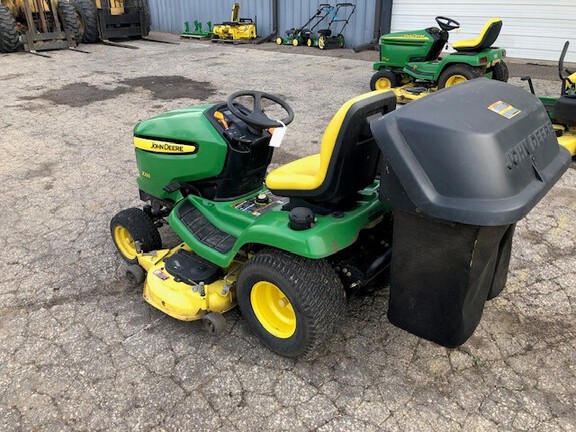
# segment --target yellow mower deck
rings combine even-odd
[[[236,272],[242,263],[234,262],[227,268],[222,270],[226,276],[210,284],[193,286],[181,281],[176,281],[174,277],[165,270],[164,259],[169,257],[181,249],[192,251],[183,243],[172,249],[164,249],[148,253],[137,253],[138,262],[147,272],[143,293],[143,298],[151,305],[174,318],[185,321],[199,320],[208,312],[224,313],[236,306],[234,291],[230,289],[230,285],[236,280]]]
[[[403,86],[390,88],[388,89],[395,94],[397,99],[397,103],[403,104],[417,100],[434,92],[437,88],[430,88],[420,93],[411,92],[407,89],[415,88],[414,83],[410,83]]]

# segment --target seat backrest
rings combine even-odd
[[[475,39],[458,41],[453,43],[452,46],[456,51],[480,51],[489,48],[494,44],[498,37],[502,27],[502,20],[499,18],[492,18],[486,22],[479,36]]]
[[[376,174],[380,153],[370,130],[369,122],[374,119],[394,110],[396,106],[396,97],[392,92],[381,90],[361,95],[345,103],[339,110],[330,122],[324,134],[321,145],[320,160],[320,171],[324,176],[324,180],[317,189],[306,193],[308,199],[329,204],[336,204],[349,198],[373,182]]]

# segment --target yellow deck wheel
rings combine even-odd
[[[115,226],[113,232],[113,239],[118,248],[120,252],[125,258],[129,260],[133,260],[136,256],[137,252],[134,240],[126,228],[122,226]]]
[[[469,80],[466,77],[462,75],[456,74],[457,75],[453,75],[447,79],[445,86],[446,87],[448,87],[463,83]]]
[[[283,41],[281,37],[279,37],[276,39],[276,43],[279,45],[282,45]]]
[[[312,47],[313,43],[312,39],[308,39],[307,41],[307,45],[308,47]]]
[[[295,46],[298,46],[299,44],[299,43],[298,39],[293,39],[292,43],[294,47]]]
[[[281,339],[286,339],[291,337],[296,330],[297,322],[295,313],[291,303],[283,292],[273,283],[266,281],[259,281],[252,288],[250,296],[250,300],[255,314],[258,320],[261,324],[270,334]]]

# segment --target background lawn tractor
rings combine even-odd
[[[333,10],[333,16],[326,29],[322,29],[317,32],[310,32],[307,36],[307,40],[306,42],[309,47],[315,46],[321,49],[325,49],[335,45],[342,49],[345,45],[345,38],[343,34],[344,30],[348,24],[350,19],[356,10],[356,5],[351,3],[337,3]],[[332,25],[334,24],[338,25],[338,23],[344,23],[337,34],[333,34]],[[348,15],[344,18],[340,18],[339,14],[342,9],[348,10]],[[346,13],[344,10],[342,13]]]
[[[450,18],[440,16],[435,18],[439,27],[431,27],[424,30],[402,32],[387,34],[380,37],[380,61],[373,64],[373,68],[376,72],[370,82],[370,89],[390,89],[395,92],[400,101],[417,99],[432,90],[451,86],[483,76],[504,82],[508,81],[508,71],[503,59],[505,55],[505,49],[492,47],[500,32],[503,23],[500,19],[494,18],[488,21],[477,38],[455,42],[451,45],[456,51],[440,59],[440,55],[448,41],[449,32],[460,27],[458,22]]]
[[[295,116],[287,103],[274,95],[254,91],[234,92],[225,103],[208,104],[172,111],[138,123],[133,131],[141,199],[150,204],[118,212],[109,223],[113,241],[128,266],[128,274],[144,285],[143,299],[179,320],[203,320],[208,331],[219,332],[226,328],[223,314],[237,304],[251,329],[265,345],[283,356],[304,356],[328,340],[345,315],[345,291],[362,287],[390,268],[391,287],[388,316],[392,324],[445,346],[454,347],[464,343],[477,327],[486,301],[500,294],[506,282],[515,223],[529,212],[569,166],[570,156],[557,142],[548,115],[537,97],[513,86],[492,80],[479,79],[435,94],[395,111],[395,97],[392,92],[374,91],[349,100],[337,111],[324,132],[319,153],[298,159],[265,175],[275,146],[282,140],[282,123],[288,125]],[[164,249],[157,227],[167,221],[182,241],[178,246]]]
[[[548,112],[557,135],[559,144],[563,146],[570,152],[572,156],[576,156],[576,73],[569,70],[564,67],[564,60],[569,47],[569,41],[566,41],[561,54],[558,65],[558,70],[561,83],[560,98],[540,97],[540,98]],[[534,88],[531,78],[527,76],[522,78],[522,80],[527,80],[532,94],[536,94]]]
[[[292,28],[286,31],[286,38],[278,37],[275,42],[279,45],[291,45],[295,46],[307,44],[310,36],[316,27],[322,23],[327,16],[333,11],[334,7],[329,4],[323,4],[320,4],[315,14],[300,28]]]

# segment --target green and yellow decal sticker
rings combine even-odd
[[[429,38],[425,35],[415,34],[405,34],[407,35],[395,36],[385,36],[385,38],[386,40],[391,39],[427,39]]]
[[[512,118],[519,114],[522,111],[518,109],[507,103],[503,101],[497,101],[486,108],[508,119]]]
[[[197,152],[197,146],[190,144],[183,144],[157,140],[134,137],[134,143],[135,147],[143,150],[158,153],[183,154],[188,154]]]

